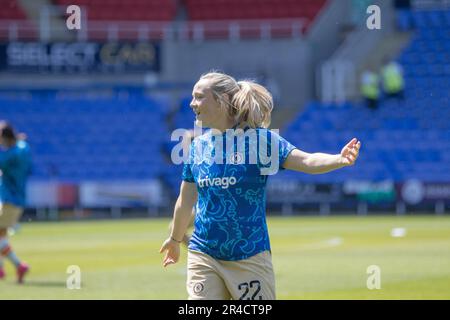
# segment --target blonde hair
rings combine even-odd
[[[264,87],[250,80],[237,81],[232,77],[226,74],[217,72],[211,72],[201,76],[199,80],[206,79],[211,81],[210,89],[211,89],[215,98],[226,111],[230,117],[234,118],[239,123],[245,123],[252,128],[262,127],[263,128],[268,128],[271,121],[271,113],[273,109],[273,98],[269,91]]]

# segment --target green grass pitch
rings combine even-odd
[[[345,216],[341,217],[270,217],[268,221],[272,247],[278,299],[450,299],[450,216]],[[161,266],[162,256],[157,252],[168,231],[168,219],[145,219],[138,220],[38,223],[23,223],[20,232],[12,237],[12,245],[20,256],[31,265],[31,270],[24,285],[16,285],[14,271],[9,262],[5,261],[7,277],[0,282],[0,299],[185,299],[186,261],[186,250],[182,248],[182,258],[180,262],[165,269]],[[75,264],[81,268],[81,290],[71,290],[66,287],[67,267]],[[366,284],[369,275],[366,268],[371,265],[379,266],[381,273],[381,289],[368,290]],[[406,228],[406,236],[398,238],[391,237],[391,230],[397,227]]]

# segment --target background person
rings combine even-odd
[[[1,202],[0,207],[0,279],[5,277],[5,272],[3,264],[4,258],[8,259],[16,268],[17,278],[18,283],[22,283],[26,274],[29,270],[29,266],[18,258],[12,247],[8,238],[8,228],[14,227],[18,222],[23,212],[26,201],[26,185],[28,177],[31,172],[31,157],[30,148],[23,135],[17,135],[13,127],[5,121],[0,121],[0,142],[2,149],[0,152],[0,168],[1,172],[0,197]]]

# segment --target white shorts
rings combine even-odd
[[[231,261],[217,260],[206,254],[200,252],[188,250],[188,266],[187,289],[190,300],[275,300],[275,280],[271,254],[268,250],[247,259],[236,261]]]
[[[19,220],[23,212],[23,208],[17,207],[13,205],[5,203],[0,203],[0,228],[6,228],[13,227]]]

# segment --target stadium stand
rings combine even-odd
[[[113,39],[117,40],[158,39],[176,36],[186,39],[223,39],[236,37],[243,38],[259,38],[263,37],[282,38],[296,36],[305,33],[327,1],[323,0],[283,0],[279,1],[267,0],[261,3],[256,0],[237,1],[233,0],[215,0],[209,1],[187,0],[132,0],[128,1],[108,0],[80,0],[75,2],[80,6],[87,19],[84,31],[76,36],[81,40],[98,40]],[[25,12],[18,1],[8,0],[8,6],[0,14],[0,20],[5,19],[15,22],[11,24],[0,24],[0,39],[7,39],[11,38],[24,40],[37,39],[45,35],[55,34],[59,37],[71,37],[62,26],[54,21],[62,22],[67,15],[65,8],[74,4],[71,0],[49,0],[48,4],[59,6],[59,10],[54,7],[49,11],[53,21],[48,20],[45,24],[39,18],[42,13],[38,13],[33,17],[26,17]],[[175,21],[182,22],[176,25]]]
[[[24,12],[19,4],[17,0],[9,0],[4,4],[2,0],[2,8],[0,11],[0,20],[26,20],[26,16]]]
[[[327,0],[266,0],[262,2],[257,0],[183,0],[190,20],[236,20],[259,19],[300,18],[306,18],[312,22]],[[167,21],[174,20],[177,10],[177,1],[173,0],[129,0],[125,2],[118,0],[79,0],[75,3],[88,9],[88,20],[105,21]],[[7,6],[3,7],[0,13],[0,19],[23,20],[27,18],[17,1],[9,0]],[[53,4],[67,6],[73,4],[72,0],[53,0]]]
[[[352,171],[351,178],[357,180],[370,180],[377,181],[388,179],[398,182],[413,178],[428,182],[444,182],[450,180],[450,173],[441,169],[450,167],[450,58],[450,11],[410,11],[412,25],[416,28],[416,34],[409,46],[398,56],[398,61],[403,65],[405,72],[406,89],[404,102],[393,100],[384,100],[377,112],[373,113],[362,105],[351,103],[341,106],[312,103],[289,124],[284,133],[287,139],[307,151],[340,152],[334,148],[357,136],[363,143],[358,169]],[[305,175],[301,177],[302,181],[315,182],[343,182],[349,179],[348,171],[346,169],[323,175]],[[279,179],[298,179],[295,174],[286,172],[275,177]]]
[[[144,180],[152,178],[158,178],[164,165],[164,160],[160,152],[165,138],[170,137],[165,121],[168,102],[164,97],[149,98],[138,92],[117,92],[105,95],[89,95],[84,92],[81,96],[70,92],[38,91],[13,97],[3,94],[0,99],[1,109],[0,116],[7,119],[28,135],[33,151],[35,165],[33,177],[73,182],[86,181],[103,181],[120,179],[127,180]]]

